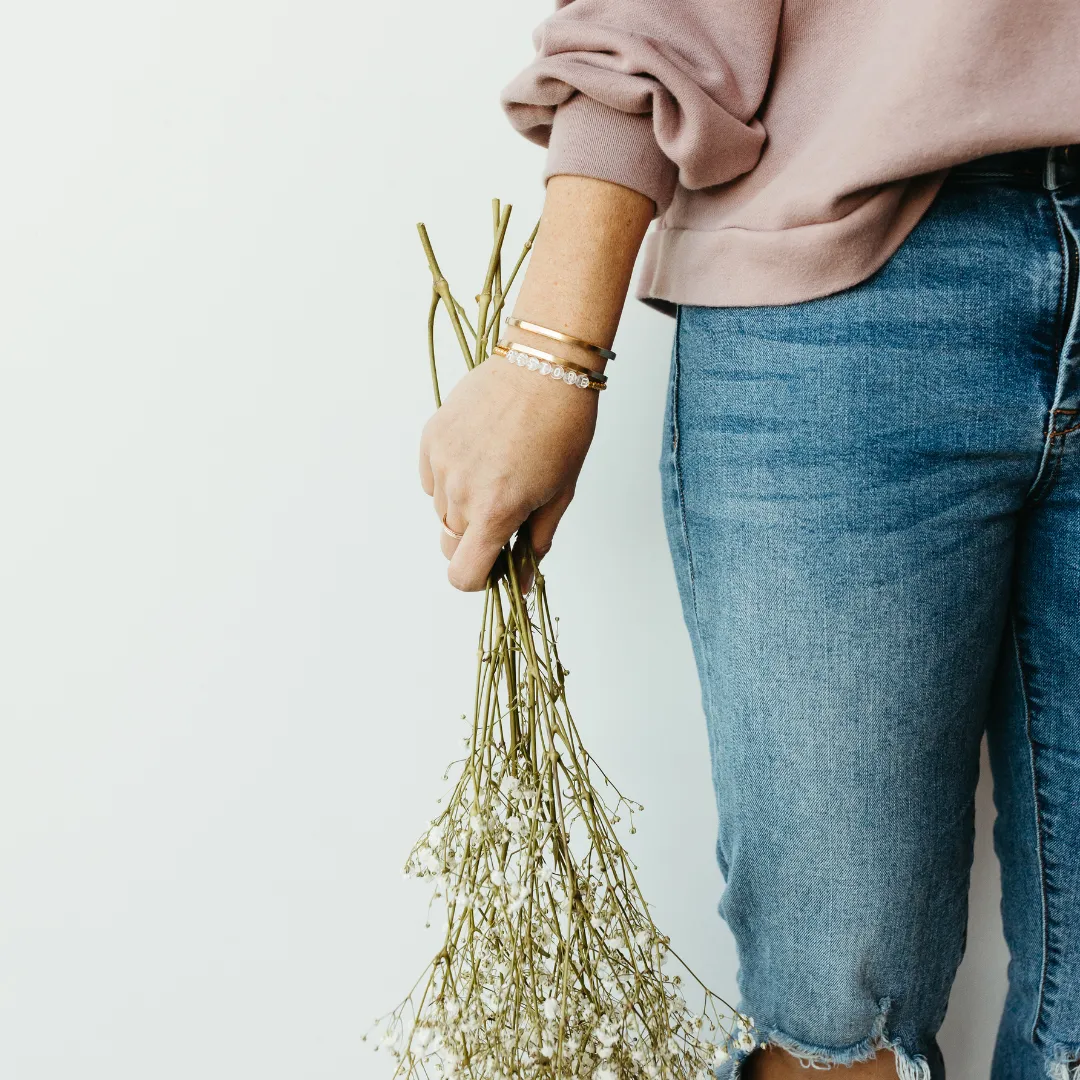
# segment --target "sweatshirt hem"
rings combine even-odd
[[[732,227],[706,231],[661,226],[646,237],[642,265],[635,290],[636,298],[665,313],[674,316],[676,305],[728,307],[788,305],[818,298],[850,288],[869,278],[891,258],[934,201],[949,171],[945,170],[908,180],[893,212],[882,222],[877,199],[891,195],[895,200],[897,191],[883,191],[866,201],[857,211],[837,220],[772,231],[763,231]],[[868,228],[878,235],[868,237]]]

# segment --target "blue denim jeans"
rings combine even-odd
[[[987,158],[953,172],[929,212],[883,269],[857,287],[797,306],[678,309],[661,464],[667,536],[702,687],[719,818],[716,852],[726,884],[719,907],[738,944],[741,1007],[754,1018],[756,1043],[778,1045],[820,1065],[861,1060],[892,1047],[901,1077],[940,1080],[945,1070],[936,1039],[965,942],[980,741],[988,733],[997,811],[995,842],[1003,877],[1003,917],[1011,958],[1008,996],[995,1053],[993,1080],[1080,1079],[1080,313],[1077,301],[1080,171],[1060,149]],[[718,1075],[738,1076],[744,1054],[737,1053]]]

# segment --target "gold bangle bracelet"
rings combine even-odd
[[[530,322],[522,320],[512,316],[507,316],[504,321],[507,325],[525,330],[560,342],[577,346],[593,352],[607,360],[614,360],[616,354],[612,351],[593,344],[576,337]]]
[[[492,353],[505,357],[521,366],[572,385],[599,390],[606,389],[607,377],[601,373],[596,372],[553,355],[516,342],[504,343],[493,346]]]

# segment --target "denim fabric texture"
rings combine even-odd
[[[936,1039],[965,942],[980,740],[988,734],[997,814],[994,839],[1003,874],[1003,918],[1011,955],[1008,995],[995,1052],[992,1080],[1080,1080],[1080,307],[1077,300],[1080,194],[1080,155],[1060,149],[997,156],[957,168],[913,233],[878,274],[845,292],[788,307],[679,308],[660,463],[668,540],[702,687],[719,821],[716,853],[726,884],[718,907],[738,943],[741,1008],[754,1018],[756,1043],[779,1045],[818,1065],[857,1061],[892,1047],[903,1079],[939,1080],[946,1074]],[[737,1051],[717,1076],[738,1077],[745,1054]]]

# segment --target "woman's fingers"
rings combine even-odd
[[[533,512],[529,519],[529,533],[535,553],[539,559],[546,555],[552,544],[555,532],[561,519],[574,496],[574,490],[570,489],[561,493]]]
[[[523,512],[517,515],[510,501],[487,500],[487,504],[474,505],[477,501],[468,485],[448,481],[440,472],[434,476],[433,507],[440,521],[440,548],[450,563],[447,573],[450,583],[462,591],[479,591],[485,588],[489,574],[503,546],[511,537]],[[451,536],[442,525],[462,535],[458,537]]]
[[[444,532],[440,535],[440,548],[444,556],[448,561],[452,559],[461,541],[450,536]]]
[[[456,537],[452,536],[440,526],[440,546],[444,555],[448,560],[452,559],[462,541],[463,537],[467,530],[467,525],[462,515],[451,509],[440,515],[440,520],[446,524],[449,528],[460,535]]]
[[[443,486],[436,478],[433,482],[433,508],[440,522],[439,529],[440,547],[445,557],[450,560],[461,542],[459,538],[451,536],[442,525],[462,535],[466,532],[467,519],[462,512],[450,504]]]
[[[489,574],[503,546],[513,534],[516,524],[510,523],[510,519],[491,515],[481,515],[470,520],[460,541],[451,541],[456,544],[448,570],[448,579],[453,586],[463,591],[479,591],[485,588]]]
[[[463,591],[478,591],[483,589],[501,550],[518,529],[518,537],[513,546],[516,572],[523,592],[531,588],[533,580],[532,564],[525,547],[525,538],[530,537],[538,563],[551,547],[556,528],[575,494],[572,489],[559,495],[533,512],[519,527],[516,514],[493,511],[464,512],[448,501],[441,484],[436,482],[433,502],[436,513],[449,528],[462,534],[461,539],[450,536],[445,530],[441,530],[440,545],[443,554],[450,562],[448,577],[452,585]]]
[[[551,548],[555,532],[562,517],[573,498],[574,492],[572,489],[559,495],[533,512],[520,532],[512,550],[521,589],[524,592],[531,588],[533,583],[533,567],[525,547],[525,536],[530,537],[537,562],[541,560]]]

